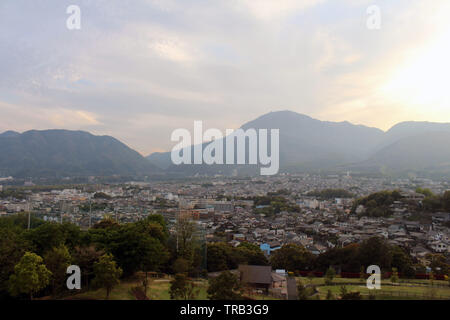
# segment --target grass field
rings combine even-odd
[[[378,299],[395,299],[400,300],[413,299],[417,300],[432,299],[443,299],[450,300],[450,287],[448,281],[433,281],[434,287],[431,286],[429,280],[409,279],[400,279],[397,283],[393,284],[389,279],[381,280],[381,290],[371,290],[367,288],[365,282],[358,279],[340,278],[333,279],[333,285],[330,286],[324,285],[324,278],[314,278],[310,279],[303,277],[299,278],[305,286],[306,285],[312,284],[317,286],[320,299],[325,299],[327,295],[328,289],[336,297],[340,296],[341,292],[341,286],[345,285],[347,292],[359,291],[364,298],[369,298],[369,295],[374,295]]]
[[[389,280],[382,280],[381,286],[381,290],[369,290],[364,283],[358,279],[338,278],[333,279],[333,285],[329,286],[324,285],[324,278],[315,278],[309,279],[304,277],[300,277],[301,281],[306,285],[312,284],[317,286],[318,294],[315,298],[325,299],[329,289],[335,297],[339,297],[341,293],[341,285],[345,284],[347,292],[359,291],[363,297],[368,299],[370,294],[375,295],[376,299],[394,299],[398,300],[411,299],[419,300],[430,299],[445,299],[450,300],[450,287],[446,281],[434,281],[435,287],[429,287],[429,280],[401,279],[398,284],[394,285]],[[138,277],[134,279],[125,280],[113,289],[110,295],[110,300],[135,300],[135,297],[131,289],[142,284]],[[147,291],[147,296],[152,300],[170,300],[169,288],[170,284],[170,278],[152,280]],[[106,293],[105,289],[100,289],[80,293],[70,297],[69,299],[96,300],[102,300],[106,298]],[[197,300],[206,300],[208,283],[206,280],[196,280],[195,283],[198,289]],[[256,300],[271,300],[275,298],[263,295],[257,295],[249,297]]]
[[[124,280],[111,291],[109,299],[112,300],[135,300],[135,297],[132,292],[133,288],[141,285],[141,281],[138,279],[133,279],[129,280]],[[170,286],[170,279],[154,279],[150,284],[147,290],[147,296],[152,300],[170,300],[169,288]],[[99,289],[97,290],[92,290],[71,296],[70,299],[93,300],[103,300],[106,296],[106,289]],[[207,280],[199,280],[195,281],[198,291],[197,300],[207,300]]]

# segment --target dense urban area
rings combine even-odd
[[[69,299],[104,299],[103,294],[114,299],[233,299],[240,297],[251,299],[347,299],[399,297],[450,299],[448,275],[450,271],[450,185],[448,181],[414,178],[401,179],[354,176],[349,173],[340,175],[288,174],[266,177],[196,177],[177,180],[100,184],[37,186],[30,180],[23,186],[11,186],[7,177],[0,188],[0,291],[3,298],[63,297]],[[41,283],[32,288],[23,285],[17,279],[30,259],[48,271]],[[383,275],[383,296],[365,288],[366,268],[370,265],[379,265]],[[66,289],[66,267],[72,264],[79,265],[83,274],[82,289],[74,292]],[[108,279],[97,274],[103,269],[112,270]]]

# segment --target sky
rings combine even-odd
[[[56,129],[85,130],[97,135],[112,135],[144,155],[159,151],[169,151],[177,143],[170,141],[171,132],[179,127],[193,130],[194,120],[202,120],[204,128],[217,128],[224,132],[228,128],[238,128],[243,124],[271,111],[290,110],[326,121],[348,121],[386,130],[401,121],[421,121],[450,122],[450,1],[446,0],[282,0],[0,0],[0,131],[13,130],[21,132],[33,129]],[[69,5],[78,5],[81,11],[81,29],[69,30],[65,24],[70,15],[66,11]],[[380,11],[380,29],[368,29],[367,20],[373,16],[366,10],[374,4]]]

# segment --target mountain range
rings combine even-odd
[[[280,129],[280,172],[288,172],[347,171],[367,173],[400,174],[419,173],[450,174],[450,123],[414,122],[401,122],[385,132],[379,129],[345,122],[337,122],[321,121],[292,111],[278,111],[263,115],[254,120],[242,125],[241,129]],[[175,173],[183,175],[206,174],[252,174],[257,173],[258,166],[242,165],[172,165],[170,152],[154,153],[145,158],[116,139],[109,136],[96,136],[86,132],[62,130],[48,130],[42,131],[32,130],[22,133],[8,131],[0,134],[0,176],[9,175],[17,177],[53,176],[76,176],[145,175],[155,173]]]
[[[0,135],[0,176],[27,177],[51,177],[133,175],[147,174],[159,170],[141,155],[116,139],[109,136],[96,136],[86,132],[80,131],[56,130],[47,130],[43,131],[31,130],[21,134],[13,131],[8,131]]]

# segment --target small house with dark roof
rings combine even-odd
[[[241,265],[239,265],[238,269],[240,273],[240,280],[243,285],[254,288],[259,289],[264,289],[267,293],[272,284],[272,267],[270,266]]]

